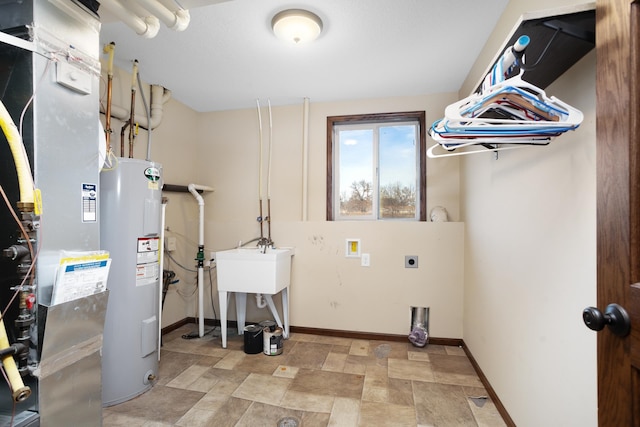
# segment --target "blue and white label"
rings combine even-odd
[[[82,183],[82,199],[81,203],[82,209],[82,222],[97,222],[97,184]]]

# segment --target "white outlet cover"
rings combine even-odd
[[[363,253],[361,257],[361,266],[368,267],[370,266],[370,254],[368,253]]]

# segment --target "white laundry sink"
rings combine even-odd
[[[291,259],[294,254],[293,248],[267,248],[264,254],[261,248],[239,248],[216,252],[216,263],[218,291],[252,293],[275,294],[290,285],[291,267]]]

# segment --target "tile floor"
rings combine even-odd
[[[195,325],[186,325],[164,336],[157,384],[147,392],[129,401],[103,410],[103,427],[149,427],[260,426],[284,427],[341,426],[501,426],[505,425],[482,385],[462,348],[434,345],[418,348],[409,343],[373,341],[292,333],[290,339],[284,341],[282,355],[245,354],[243,336],[230,335],[227,349],[222,348],[218,330],[202,338],[187,340],[181,336],[197,329]]]

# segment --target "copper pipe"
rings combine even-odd
[[[135,136],[134,133],[134,128],[135,106],[136,96],[137,74],[137,67],[138,61],[134,60],[133,70],[132,74],[131,97],[131,105],[129,123],[129,158],[133,158],[133,145]]]
[[[114,54],[115,44],[116,43],[112,42],[104,47],[104,52],[109,54],[107,76],[107,102],[105,114],[105,129],[106,149],[107,157],[109,154],[111,149],[111,145],[110,138],[112,132],[111,125],[111,115],[112,97],[113,75],[113,60]]]
[[[109,74],[107,84],[107,104],[105,114],[105,127],[104,132],[105,130],[106,148],[106,153],[110,153],[111,145],[110,137],[112,132],[111,125],[111,114],[112,92],[112,88],[113,76]]]
[[[129,124],[129,139],[128,137],[129,145],[129,153],[128,157],[133,159],[133,145],[135,137],[134,132],[134,124],[135,94],[135,90],[132,90],[131,95],[131,112],[129,121],[128,126]]]

